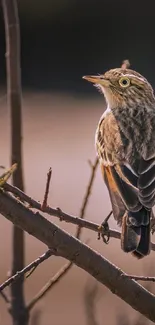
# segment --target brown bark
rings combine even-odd
[[[13,175],[13,184],[23,190],[24,188],[23,182],[22,165],[22,122],[21,99],[21,80],[20,57],[20,36],[19,25],[18,10],[16,0],[2,0],[3,12],[5,25],[6,45],[6,56],[7,78],[7,82],[8,104],[10,108],[11,122],[11,165],[16,162],[18,165],[18,169]],[[17,282],[12,283],[11,290],[12,309],[13,325],[26,325],[28,322],[28,315],[25,306],[24,296],[23,289],[23,282],[24,280],[22,276]],[[23,230],[13,226],[12,253],[12,274],[16,273],[16,272],[24,267],[24,235]]]
[[[119,297],[129,304],[133,308],[138,311],[149,319],[155,322],[155,296],[133,280],[125,277],[123,272],[112,264],[101,255],[61,229],[43,217],[39,212],[35,213],[26,207],[8,194],[1,191],[0,196],[0,211],[6,218],[38,239],[48,246],[52,250],[55,255],[61,256],[69,260],[90,274],[97,280],[103,284]]]

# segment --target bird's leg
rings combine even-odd
[[[100,239],[102,237],[104,243],[107,244],[108,244],[110,237],[110,230],[108,222],[109,219],[112,214],[112,211],[111,211],[101,224],[98,228],[99,230],[98,235],[98,239]]]

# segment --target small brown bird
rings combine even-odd
[[[140,74],[130,69],[117,68],[109,71],[102,75],[92,76],[85,76],[82,78],[92,82],[104,94],[107,104],[107,108],[101,117],[96,132],[95,142],[101,168],[110,196],[114,216],[118,224],[122,226],[121,241],[121,247],[126,252],[132,252],[137,258],[141,258],[149,254],[150,250],[150,221],[153,217],[152,207],[155,205],[155,99],[152,88],[148,81]]]

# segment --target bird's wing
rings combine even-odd
[[[97,131],[96,138],[96,145],[100,163],[105,182],[107,186],[109,193],[112,205],[113,211],[114,216],[119,224],[126,210],[139,211],[142,205],[139,201],[138,197],[137,180],[137,176],[132,173],[123,163],[124,160],[123,153],[124,155],[122,141],[120,135],[119,129],[115,119],[112,113],[110,113],[101,120]],[[121,162],[121,156],[122,158],[122,163],[120,164],[118,160],[118,156]]]
[[[106,167],[102,164],[101,163],[101,168],[105,183],[108,189],[110,198],[111,201],[114,218],[116,219],[118,224],[121,224],[122,220],[122,218],[126,210],[125,206],[122,200],[117,186],[111,171],[111,167],[110,166]]]
[[[136,166],[128,165],[121,164],[123,165],[119,165],[119,170],[120,168],[123,175],[122,179],[125,175],[126,178],[135,189],[137,194],[138,199],[142,206],[146,208],[146,209],[150,209],[154,206],[155,202],[155,157],[147,160],[145,160],[142,156],[135,165],[138,165]],[[132,212],[132,208],[131,206],[131,210]]]
[[[146,160],[142,157],[138,162],[136,167],[126,163],[123,150],[122,140],[121,139],[120,134],[117,123],[112,113],[110,111],[100,122],[97,133],[96,138],[96,145],[101,166],[105,182],[107,186],[110,196],[114,214],[114,216],[118,222],[122,216],[126,209],[132,212],[137,212],[143,207],[150,209],[154,206],[155,202],[155,158],[153,158]]]
[[[149,209],[150,209],[154,206],[155,202],[155,157],[148,160],[141,159],[138,170],[139,175],[138,179],[137,186],[139,190],[139,199],[143,206],[144,206]]]

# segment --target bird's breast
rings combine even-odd
[[[124,160],[124,149],[119,129],[118,124],[112,112],[110,111],[105,115],[103,115],[99,122],[96,132],[95,141],[96,147],[100,162],[102,162],[105,166],[112,165]]]

